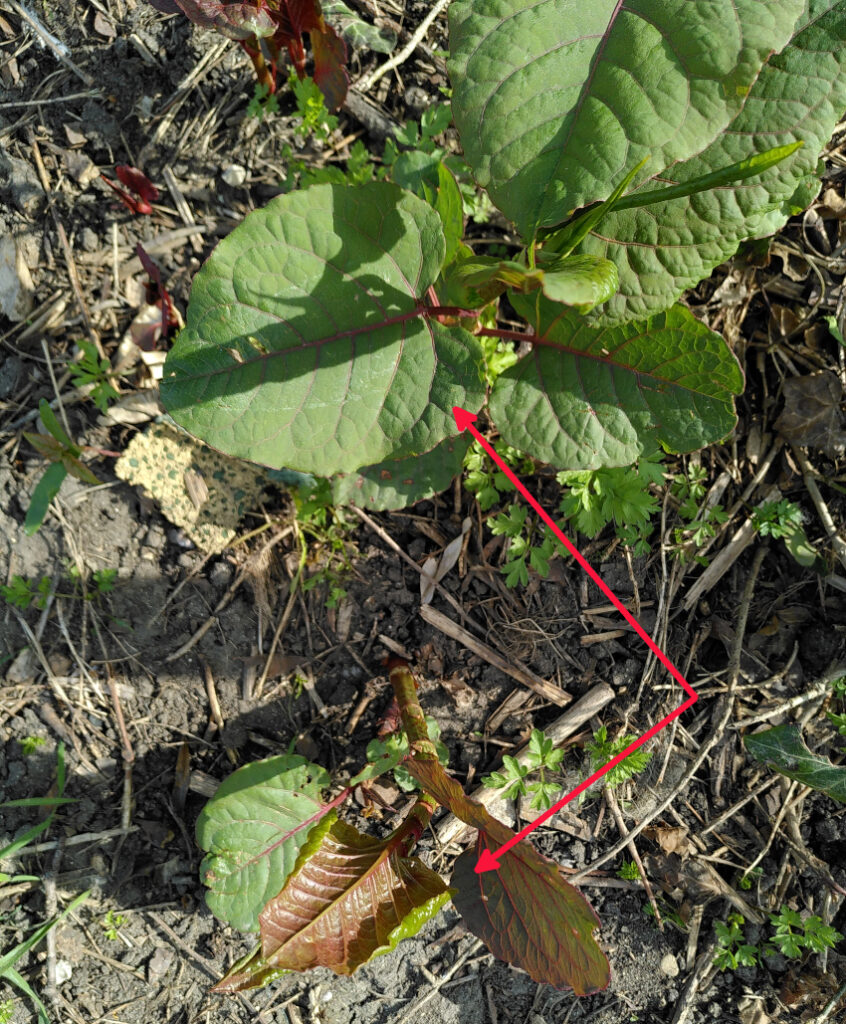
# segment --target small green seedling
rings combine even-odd
[[[757,866],[743,874],[739,880],[739,884],[740,888],[746,891],[750,890],[756,880],[762,877],[763,873],[763,867]]]
[[[292,71],[288,81],[295,97],[297,122],[294,126],[294,134],[303,139],[313,138],[326,142],[338,126],[338,118],[327,110],[323,94],[312,78],[307,76],[301,79]]]
[[[530,808],[544,811],[550,808],[562,788],[560,782],[549,779],[547,773],[557,772],[564,757],[564,750],[554,749],[553,742],[542,730],[536,728],[532,730],[524,764],[508,754],[503,757],[503,770],[494,772],[482,778],[482,783],[485,787],[503,790],[502,797],[508,799],[531,796]],[[539,777],[527,782],[528,777],[534,775]]]
[[[819,916],[813,915],[803,919],[798,912],[787,907],[783,907],[778,914],[770,914],[770,921],[775,930],[771,940],[774,946],[787,958],[799,958],[805,950],[818,953],[834,947],[844,936],[835,929],[823,923]]]
[[[25,736],[20,742],[22,754],[26,757],[32,755],[42,746],[46,744],[46,738],[39,736]]]
[[[24,438],[50,463],[33,491],[25,518],[24,531],[28,536],[34,534],[42,525],[50,504],[57,494],[65,477],[69,474],[89,484],[98,484],[100,480],[80,461],[84,449],[73,442],[61,426],[48,402],[42,398],[39,404],[40,417],[48,435],[24,432]]]
[[[126,916],[118,913],[113,910],[109,910],[104,919],[100,922],[101,926],[104,930],[106,938],[111,941],[117,941],[119,938],[119,929],[127,920]]]
[[[15,573],[8,585],[0,586],[0,595],[6,603],[23,611],[28,609],[31,605],[40,610],[45,607],[51,588],[51,581],[49,577],[43,575],[39,581],[29,580]]]
[[[636,862],[634,860],[630,861],[624,861],[616,873],[617,877],[628,880],[638,880],[640,877],[640,872]]]
[[[109,403],[119,398],[119,392],[111,382],[113,375],[111,365],[108,359],[100,357],[96,347],[92,342],[81,339],[76,342],[81,352],[80,359],[68,363],[68,371],[75,387],[88,389],[88,395],[102,414],[106,414]]]
[[[745,920],[741,914],[733,913],[728,916],[727,924],[719,921],[715,925],[718,945],[713,962],[722,971],[729,969],[734,970],[741,966],[757,966],[759,951],[757,946],[747,943],[742,928]]]
[[[591,771],[596,771],[619,754],[638,737],[628,734],[613,740],[608,739],[606,726],[602,725],[593,735],[593,740],[585,743],[585,750],[590,754]],[[645,769],[652,757],[652,752],[645,750],[642,747],[633,752],[607,772],[603,781],[606,786],[613,789]]]
[[[277,113],[279,109],[278,99],[275,93],[271,93],[269,83],[255,82],[254,87],[254,93],[247,107],[247,115],[260,121],[267,115]]]

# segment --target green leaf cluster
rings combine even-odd
[[[185,327],[168,356],[160,396],[178,424],[226,454],[329,478],[337,500],[395,509],[443,489],[460,469],[468,441],[458,438],[450,409],[486,410],[502,442],[567,473],[628,468],[658,449],[677,455],[727,437],[737,422],[733,404],[744,383],[741,368],[725,341],[675,300],[734,252],[741,240],[769,234],[810,202],[819,186],[817,158],[846,104],[846,0],[739,0],[730,6],[701,1],[635,0],[624,5],[605,0],[585,12],[548,0],[453,1],[449,8],[451,104],[434,105],[387,146],[381,181],[361,152],[345,173],[331,167],[322,182],[278,197],[249,215],[214,251],[194,281]],[[462,237],[477,184],[516,229],[505,254],[477,253]],[[293,81],[302,133],[326,137],[335,127],[313,82]],[[627,542],[642,543],[649,506],[626,477],[614,482]],[[687,553],[712,536],[721,511],[710,509],[689,516],[677,540]],[[442,135],[453,116],[464,156],[448,152]],[[527,561],[518,554],[511,574],[524,579]],[[691,481],[679,505],[693,514]]]
[[[50,591],[51,583],[50,578],[43,575],[39,581],[29,580],[15,573],[8,585],[0,586],[0,594],[6,603],[24,611],[32,605],[38,609],[44,609]]]
[[[106,413],[109,403],[119,398],[119,392],[111,382],[112,370],[109,360],[100,357],[96,347],[92,342],[81,339],[76,342],[81,352],[80,358],[67,364],[73,385],[79,388],[90,387],[89,396],[102,414]]]
[[[47,435],[24,432],[24,438],[50,463],[33,490],[24,523],[24,532],[28,535],[35,534],[42,524],[52,501],[57,495],[65,477],[69,474],[89,484],[98,484],[99,480],[81,460],[83,449],[74,443],[63,429],[46,399],[40,399],[39,414]]]
[[[606,726],[602,725],[594,732],[592,740],[585,743],[585,749],[589,754],[592,771],[596,771],[622,752],[626,747],[637,739],[635,735],[627,734],[612,740],[608,739]],[[652,752],[645,750],[641,747],[630,754],[606,773],[603,783],[610,788],[616,787],[645,769],[652,757]]]
[[[819,915],[811,915],[804,918],[796,911],[784,905],[777,914],[770,913],[769,918],[774,933],[760,946],[747,943],[743,928],[745,921],[741,913],[731,913],[726,922],[714,922],[718,945],[713,962],[721,971],[736,969],[741,966],[756,966],[760,958],[778,952],[790,959],[799,959],[805,952],[818,953],[833,948],[844,936],[831,926],[825,925]]]
[[[395,782],[404,793],[419,790],[420,786],[401,763],[408,756],[410,751],[408,738],[405,732],[401,729],[383,738],[375,738],[370,741],[366,749],[368,764],[350,783],[351,786],[377,777],[392,770]],[[449,760],[449,750],[441,740],[441,730],[436,720],[430,716],[425,716],[428,737],[434,744],[441,764],[447,765]]]
[[[564,757],[564,750],[554,748],[553,741],[541,729],[533,728],[523,763],[510,755],[503,755],[503,771],[496,771],[482,778],[484,787],[502,790],[502,798],[509,799],[531,796],[530,807],[536,810],[548,810],[561,790],[561,783],[547,777],[548,772],[557,772]],[[529,776],[537,776],[528,781]]]
[[[584,536],[594,538],[608,525],[613,523],[621,540],[633,547],[635,555],[645,554],[650,549],[647,539],[651,529],[650,519],[659,506],[657,500],[650,490],[650,486],[662,486],[664,478],[660,452],[640,458],[635,466],[576,472],[557,473],[556,480],[569,491],[558,506],[560,511]]]
[[[802,511],[797,504],[786,499],[775,501],[769,501],[754,509],[752,515],[752,523],[762,537],[771,537],[779,539],[789,535],[796,527],[801,526],[803,519]]]
[[[722,971],[729,969],[733,970],[740,966],[755,966],[758,962],[759,951],[757,946],[747,943],[742,928],[744,917],[738,913],[733,913],[728,916],[727,924],[719,921],[715,923],[718,945],[714,959],[715,965]]]
[[[825,925],[819,916],[811,915],[803,919],[797,911],[783,907],[779,913],[770,915],[770,921],[775,930],[771,940],[781,953],[789,958],[796,958],[801,956],[804,950],[818,953],[832,947],[842,939],[843,935],[829,925]]]

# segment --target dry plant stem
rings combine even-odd
[[[713,964],[713,960],[717,944],[715,936],[700,955],[696,963],[695,969],[689,978],[679,998],[670,1024],[686,1024],[692,1012],[696,1007],[696,994],[700,989],[705,990],[716,969]]]
[[[26,846],[17,851],[13,856],[17,858],[25,854],[34,854],[47,852],[55,850],[59,843],[66,847],[90,843],[96,843],[100,844],[110,839],[138,831],[139,826],[132,825],[126,831],[122,828],[115,828],[93,833],[84,833],[57,840],[52,840]]]
[[[410,1006],[396,1024],[406,1024],[422,1007],[426,1005],[466,962],[472,956],[482,948],[481,940],[476,940],[458,960],[445,973],[438,977],[429,992],[422,996]]]
[[[45,895],[45,914],[48,920],[56,916],[58,909],[58,904],[56,888],[56,877],[58,873],[63,850],[63,845],[61,838],[56,844],[51,861],[50,869],[43,876]],[[57,1009],[58,997],[58,986],[56,940],[55,929],[50,928],[46,936],[47,972],[47,984],[45,993],[53,1005]]]
[[[449,0],[436,0],[429,12],[413,34],[404,48],[382,65],[356,83],[356,89],[365,95],[377,81],[387,73],[405,62],[424,39],[434,21],[448,5]]]
[[[43,26],[32,13],[28,11],[16,0],[9,0],[10,4],[20,18],[28,23],[41,41],[42,45],[46,46],[53,52],[57,59],[71,71],[87,86],[91,89],[95,84],[94,79],[84,71],[70,58],[67,46],[58,39]]]
[[[825,1024],[830,1018],[833,1012],[841,1003],[846,997],[846,982],[843,982],[839,989],[821,1012],[821,1013],[809,1021],[808,1024]]]
[[[734,711],[734,693],[739,675],[740,656],[754,587],[767,549],[761,546],[756,553],[744,591],[738,617],[736,639],[730,662],[730,686],[715,709],[712,719],[712,728],[710,736],[704,742],[675,787],[657,807],[631,830],[628,837],[623,839],[572,877],[572,881],[576,883],[590,872],[618,856],[627,846],[629,841],[641,833],[658,815],[662,814],[687,787],[714,747],[723,737]]]
[[[815,473],[802,449],[797,446],[792,446],[793,453],[802,471],[805,485],[813,501],[822,524],[840,562],[846,569],[846,543],[839,534],[828,507],[821,494],[817,485]]]
[[[660,931],[664,931],[662,918],[638,850],[634,841],[630,840],[628,844],[628,848],[638,868],[643,885],[652,907],[656,923]],[[628,837],[628,832],[616,796],[611,788],[606,785],[604,793],[605,798],[614,818],[621,836]]]
[[[224,721],[211,668],[208,662],[202,654],[198,654],[198,660],[203,670],[205,686],[209,702],[212,719],[218,731],[222,735],[224,727]],[[233,765],[237,765],[238,759],[235,750],[231,748],[226,748],[227,757]]]
[[[26,132],[28,141],[31,147],[43,189],[48,198],[48,204],[64,256],[69,278],[86,331],[90,339],[95,345],[101,358],[106,357],[98,334],[94,331],[89,310],[80,283],[73,254],[63,224],[58,215],[55,204],[49,201],[52,194],[52,189],[44,167],[38,143],[31,127],[27,127]]]
[[[290,620],[299,591],[299,585],[303,567],[302,561],[292,581],[287,603],[274,632],[267,654],[262,672],[253,689],[252,697],[256,700],[261,697],[271,664],[281,637]]]
[[[744,871],[744,878],[755,869],[768,853],[778,833],[785,816],[796,794],[799,784],[791,780],[772,827],[770,835],[764,847]],[[803,799],[811,791],[809,787],[802,787],[799,794],[799,799]]]
[[[846,665],[838,664],[826,672],[816,683],[812,684],[808,690],[759,714],[738,721],[733,724],[733,728],[737,730],[758,724],[772,718],[783,714],[805,703],[817,699],[827,693],[833,680],[840,678],[846,673]]]
[[[446,615],[427,604],[420,607],[420,616],[428,623],[469,649],[489,663],[507,674],[545,699],[559,706],[564,706],[572,700],[572,696],[566,691],[543,679],[518,661],[510,662]]]

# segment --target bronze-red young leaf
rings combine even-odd
[[[391,837],[383,841],[365,835],[343,821],[335,820],[313,844],[311,838],[281,893],[268,903],[260,915],[262,961],[267,968],[302,971],[322,965],[338,973],[346,976],[378,954],[390,951],[400,939],[412,934],[448,900],[451,892],[441,878],[417,858],[406,856],[407,839]]]
[[[515,836],[512,830],[488,813],[484,806],[466,796],[458,783],[451,779],[436,761],[410,760],[404,765],[427,792],[463,821],[480,830],[474,848],[458,857],[452,878],[454,904],[472,933],[479,937],[497,957],[525,969],[535,981],[571,989],[578,995],[589,995],[606,988],[611,976],[607,960],[592,934],[600,921],[579,891],[565,880],[556,864],[536,851],[526,840],[518,843],[502,856],[499,870],[476,874],[474,868],[482,851],[487,848],[493,853]]]

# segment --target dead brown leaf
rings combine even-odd
[[[846,433],[842,428],[842,414],[839,406],[843,396],[843,388],[836,374],[827,370],[812,374],[788,379],[783,384],[784,408],[775,424],[777,430],[792,444],[817,448],[830,455],[842,454],[846,445]]]

